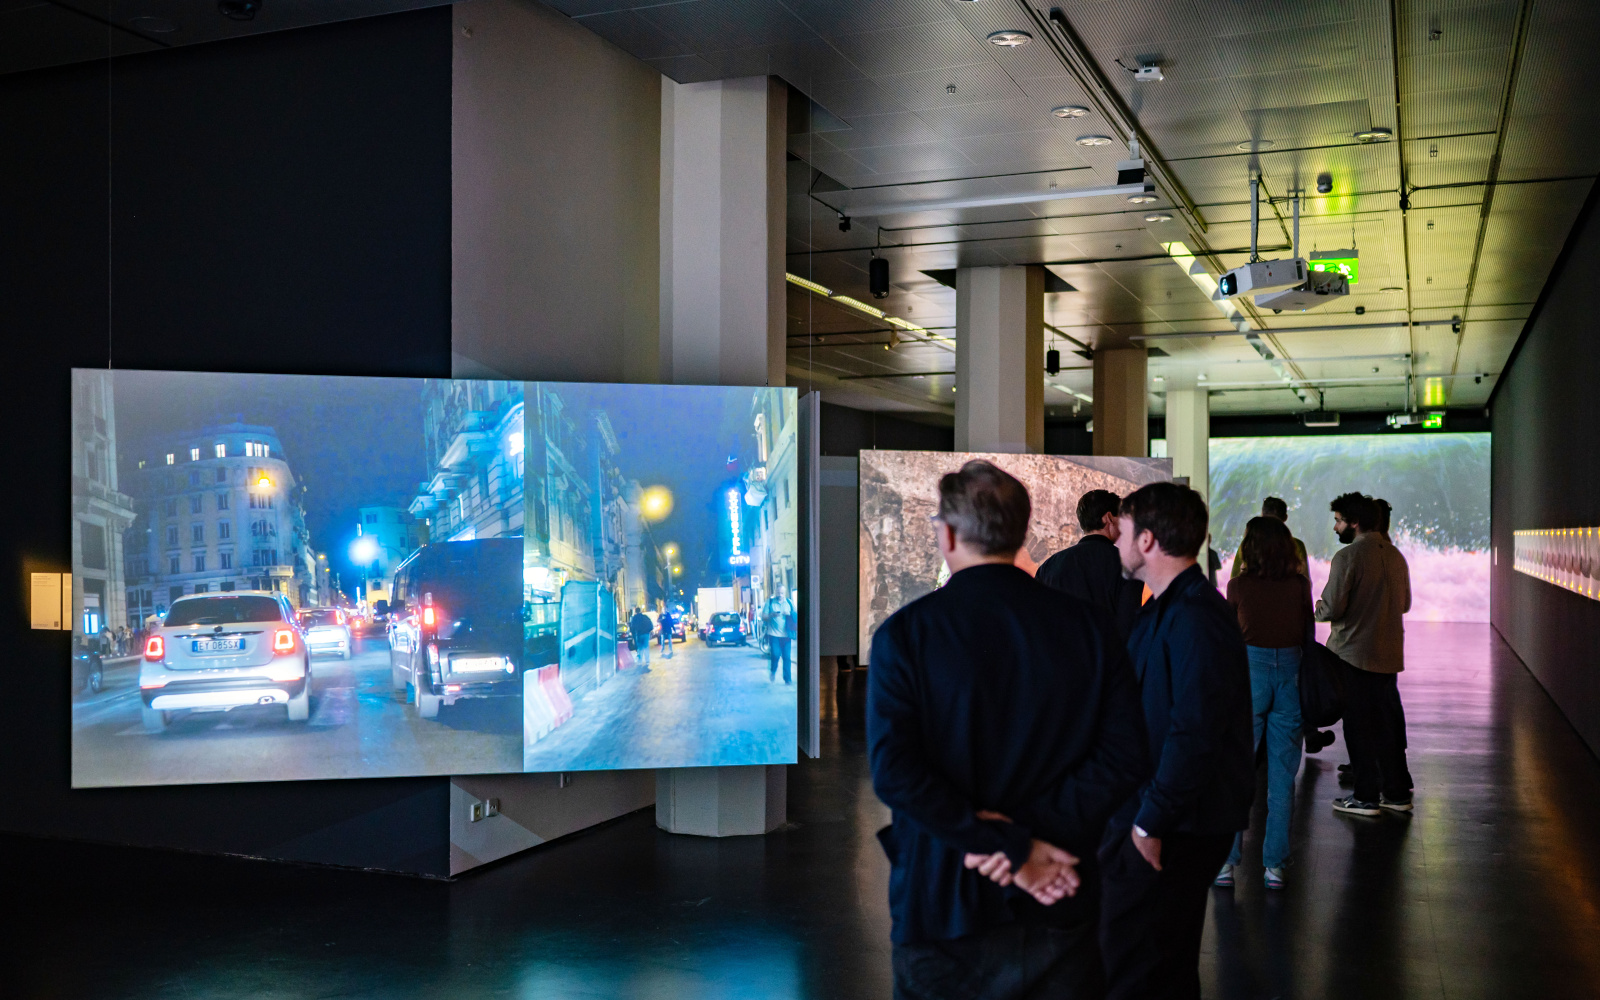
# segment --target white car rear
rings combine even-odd
[[[189,596],[175,601],[162,623],[148,636],[140,671],[143,721],[148,732],[164,731],[174,711],[218,712],[248,705],[285,705],[289,721],[306,721],[309,717],[310,656],[288,600],[275,593],[229,592]]]
[[[336,608],[316,608],[301,611],[298,617],[308,649],[312,655],[337,655],[344,659],[350,659],[352,654],[352,633],[344,611]]]

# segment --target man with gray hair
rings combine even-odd
[[[897,1000],[949,998],[1100,997],[1103,985],[1097,938],[1099,881],[1095,851],[1110,813],[1144,780],[1147,754],[1136,685],[1123,647],[1089,605],[1041,584],[1012,563],[1027,534],[1031,505],[1024,485],[992,464],[975,460],[941,479],[933,533],[951,575],[945,586],[903,607],[881,625],[872,641],[867,712],[868,745],[875,792],[893,811],[893,824],[878,833],[891,863],[892,958]]]

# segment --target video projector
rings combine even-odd
[[[1218,283],[1218,298],[1230,298],[1299,285],[1307,280],[1308,269],[1306,261],[1300,257],[1286,260],[1255,261],[1233,269],[1223,274]]]
[[[1346,275],[1333,271],[1310,271],[1302,283],[1294,287],[1279,291],[1256,295],[1254,301],[1258,307],[1271,309],[1277,312],[1285,310],[1302,311],[1325,304],[1335,298],[1349,295],[1349,280]]]

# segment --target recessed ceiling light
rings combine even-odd
[[[1087,147],[1098,147],[1112,144],[1113,140],[1109,137],[1100,135],[1086,135],[1079,137],[1075,140],[1077,144]]]
[[[1364,143],[1388,141],[1393,138],[1393,130],[1385,127],[1375,127],[1353,133],[1354,138]]]
[[[1267,149],[1272,147],[1276,144],[1272,140],[1258,139],[1237,143],[1236,148],[1242,151],[1251,151]]]
[[[1144,204],[1151,203],[1157,200],[1156,196],[1152,194],[1136,194],[1128,197],[1128,202],[1135,204]]]
[[[1072,106],[1060,106],[1052,109],[1052,114],[1059,118],[1068,119],[1086,117],[1089,113],[1089,109],[1081,106]]]
[[[1159,223],[1172,221],[1173,215],[1166,213],[1154,213],[1145,216],[1144,219],[1147,223]]]
[[[1031,34],[1025,31],[1015,30],[1003,30],[990,33],[987,37],[987,41],[991,44],[1002,47],[1017,47],[1027,44],[1032,38]]]

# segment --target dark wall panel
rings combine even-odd
[[[1600,268],[1600,216],[1595,212],[1596,194],[1591,193],[1513,358],[1492,397],[1492,537],[1495,556],[1491,587],[1493,624],[1546,689],[1592,749],[1600,754],[1600,603],[1512,570],[1513,530],[1600,526],[1600,411],[1595,402],[1595,386],[1600,383],[1600,342],[1594,326],[1594,276]]]
[[[26,573],[67,567],[69,556],[69,370],[72,366],[385,375],[449,375],[451,21],[448,7],[90,64],[0,78],[0,292],[9,351],[0,401],[0,455],[14,482],[0,497],[0,564],[0,638],[9,652],[0,711],[0,828],[20,832],[439,874],[448,871],[447,778],[72,791],[69,784],[69,634],[28,630]]]

